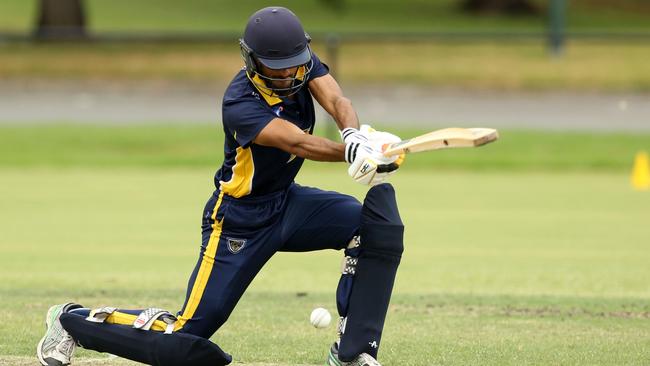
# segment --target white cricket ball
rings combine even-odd
[[[312,312],[310,316],[310,321],[313,326],[317,328],[323,328],[328,327],[330,323],[332,318],[330,312],[324,308],[318,307],[320,308],[315,308]]]

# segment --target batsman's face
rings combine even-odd
[[[268,78],[277,79],[285,79],[283,80],[272,80],[267,82],[270,87],[280,89],[290,88],[294,79],[299,67],[295,67],[284,69],[271,69],[263,65],[260,65],[262,74]]]

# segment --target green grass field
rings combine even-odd
[[[503,131],[501,141],[480,149],[451,151],[411,156],[393,179],[406,229],[406,247],[387,320],[380,357],[385,365],[647,365],[650,361],[650,254],[648,236],[650,192],[634,192],[629,185],[629,173],[634,151],[650,148],[649,135],[592,135]],[[181,305],[188,275],[198,255],[200,212],[212,189],[212,175],[220,160],[220,137],[206,127],[35,127],[0,127],[0,306],[0,365],[34,365],[34,348],[43,331],[43,317],[50,304],[73,300],[89,306],[111,305],[125,307],[157,306],[175,310]],[[318,331],[308,324],[309,311],[319,305],[335,310],[334,290],[338,279],[340,253],[278,254],[260,274],[227,323],[212,339],[245,365],[322,365],[330,342],[335,338],[334,327]],[[348,179],[343,164],[309,163],[296,181],[352,194],[361,199],[366,189]],[[78,364],[123,365],[132,364],[81,350]]]

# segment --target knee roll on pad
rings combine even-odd
[[[223,351],[218,346],[207,339],[184,333],[165,334],[161,332],[136,329],[130,326],[87,321],[84,317],[76,314],[67,313],[61,315],[60,320],[63,327],[83,348],[109,353],[132,360],[155,366],[176,366],[180,365],[193,366],[224,366],[230,364],[232,360],[231,356]]]
[[[385,183],[372,187],[368,192],[364,201],[361,213],[361,221],[359,233],[361,238],[361,247],[364,251],[371,251],[390,256],[401,257],[403,250],[403,240],[404,226],[400,217],[395,196],[394,188],[389,184]]]

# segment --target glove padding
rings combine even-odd
[[[341,131],[341,139],[346,143],[345,156],[345,160],[351,164],[348,170],[348,174],[356,181],[362,184],[371,185],[375,185],[383,182],[392,174],[396,171],[404,160],[404,154],[387,158],[383,154],[383,147],[389,144],[401,141],[399,137],[393,134],[376,130],[369,125],[365,124],[360,126],[359,130],[352,128],[347,128]]]
[[[399,168],[399,156],[386,157],[380,150],[373,149],[368,143],[360,144],[351,143],[346,146],[346,157],[350,151],[349,156],[353,157],[351,164],[348,169],[348,173],[357,183],[368,185],[376,185],[382,183]]]
[[[344,129],[340,132],[341,138],[344,143],[363,143],[369,141],[375,143],[393,143],[401,141],[399,137],[390,133],[376,130],[368,124],[362,124],[358,130],[350,127]]]
[[[359,134],[365,137],[371,144],[376,149],[381,151],[384,144],[389,144],[399,142],[401,141],[401,138],[391,133],[382,131],[377,131],[369,125],[365,124],[360,126]]]
[[[368,138],[368,142],[374,149],[382,152],[383,153],[387,145],[401,141],[401,138],[396,135],[383,131],[377,131],[369,125],[365,124],[360,126],[360,133]],[[392,164],[397,165],[392,169],[387,171],[392,173],[401,166],[405,159],[405,153],[400,153],[402,154],[397,155],[395,160]],[[379,172],[383,172],[381,167],[379,167]]]

